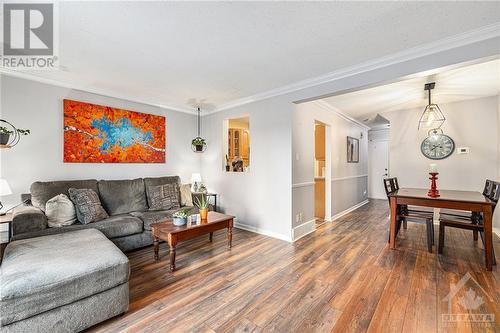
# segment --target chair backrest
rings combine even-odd
[[[500,183],[496,182],[493,182],[492,189],[490,195],[487,197],[491,200],[497,203],[500,198]]]
[[[490,197],[491,193],[493,189],[494,182],[492,180],[488,179],[485,181],[485,185],[482,193],[487,197]]]
[[[397,177],[393,177],[393,183],[395,190],[399,190],[399,186],[398,182]]]
[[[386,194],[387,195],[388,195],[393,192],[397,190],[395,186],[394,178],[385,178],[384,180],[383,178],[384,187]]]

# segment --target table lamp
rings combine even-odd
[[[0,177],[0,196],[3,196],[12,194],[12,191],[8,183],[5,179],[1,179]],[[3,207],[1,200],[0,202],[0,211]]]
[[[201,175],[202,174],[197,173],[193,173],[191,177],[192,187],[191,189],[193,193],[198,191],[199,182],[200,184],[202,180]]]

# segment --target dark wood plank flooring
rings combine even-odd
[[[447,229],[445,252],[440,256],[436,254],[437,244],[432,255],[426,250],[425,226],[412,223],[398,235],[398,250],[388,250],[388,203],[376,200],[332,223],[325,223],[312,234],[301,239],[293,244],[245,231],[236,229],[233,236],[233,249],[226,249],[226,232],[216,232],[213,243],[208,243],[208,235],[179,245],[177,251],[177,272],[171,273],[168,269],[168,256],[165,244],[160,244],[160,262],[154,262],[152,246],[129,253],[131,267],[130,292],[130,309],[125,315],[114,318],[88,330],[94,332],[409,332],[500,332],[500,274],[497,266],[489,273],[485,269],[481,242],[474,242],[470,231]],[[466,321],[450,322],[443,316],[449,312],[448,303],[442,301],[450,291],[450,284],[456,284],[467,273],[485,289],[487,296],[470,280],[457,293],[450,304],[452,313],[491,314],[496,317],[493,323],[482,323]],[[500,240],[495,236],[494,244],[497,257],[500,252]],[[461,304],[465,300],[471,301],[466,311]]]

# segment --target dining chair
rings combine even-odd
[[[447,220],[453,220],[455,219],[464,220],[464,222],[469,222],[473,224],[478,224],[482,218],[481,213],[479,212],[470,212],[462,211],[447,209],[441,209],[440,214],[440,218]],[[489,198],[492,192],[495,182],[489,179],[486,179],[482,194]],[[473,237],[474,241],[478,241],[478,230],[473,230]]]
[[[446,218],[440,219],[438,253],[442,255],[443,251],[445,238],[445,227],[451,227],[473,231],[475,235],[473,240],[477,240],[477,234],[479,233],[484,246],[485,246],[484,235],[484,219],[480,212],[473,212],[469,219],[460,218],[455,218],[451,215],[445,215]],[[486,197],[495,203],[492,210],[492,214],[494,214],[495,209],[500,198],[500,183],[487,179],[483,193]],[[496,265],[496,260],[494,250],[492,248],[493,264]]]
[[[432,247],[434,244],[434,233],[433,216],[433,212],[420,211],[409,209],[407,205],[398,205],[396,212],[397,215],[396,218],[397,223],[396,228],[396,237],[399,232],[402,223],[406,225],[407,221],[411,222],[420,223],[426,223],[427,245],[428,251],[432,254]],[[400,189],[397,178],[393,177],[394,178],[387,178],[383,179],[384,187],[387,196],[389,201],[389,208],[390,206],[390,195]]]

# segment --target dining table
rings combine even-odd
[[[401,188],[389,194],[390,206],[390,234],[389,243],[390,249],[396,249],[396,233],[397,205],[406,205],[467,211],[482,213],[484,226],[485,264],[488,271],[492,271],[493,261],[493,246],[492,231],[493,209],[495,202],[491,200],[479,192],[473,191],[443,190],[439,190],[440,197],[432,197],[428,195],[428,189],[416,188]]]

